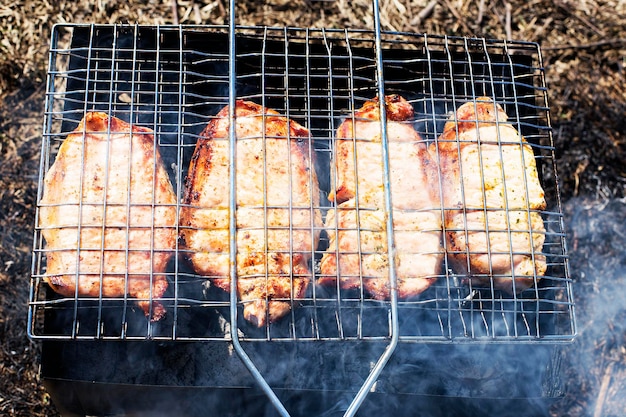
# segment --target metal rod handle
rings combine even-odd
[[[390,307],[391,333],[389,343],[364,382],[344,414],[345,417],[350,417],[354,416],[373,387],[397,346],[399,335],[397,279],[395,264],[395,248],[393,228],[393,207],[391,193],[390,175],[384,175],[383,182],[385,210],[387,214],[387,220],[386,224],[389,266],[390,300]],[[390,173],[389,158],[389,147],[387,131],[387,124],[382,52],[379,6],[378,0],[373,0],[373,5],[376,57],[376,79],[379,102],[380,126],[383,167],[385,173]]]
[[[230,313],[231,335],[234,350],[260,387],[267,396],[280,415],[284,417],[289,417],[289,413],[250,358],[241,345],[238,332],[238,317],[237,304],[238,300],[237,265],[236,209],[237,205],[236,190],[236,129],[235,125],[236,87],[236,27],[235,0],[230,0],[229,13],[230,17],[229,22],[229,109],[228,113],[229,123],[229,158],[230,164],[229,168],[230,186],[229,205],[231,209],[229,215],[230,271]]]

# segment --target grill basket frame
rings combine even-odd
[[[446,267],[434,286],[416,300],[375,301],[363,294],[313,286],[304,299],[289,300],[298,305],[281,321],[258,330],[243,321],[237,311],[242,306],[236,295],[228,297],[202,285],[208,280],[193,273],[183,260],[184,248],[176,248],[167,273],[171,290],[160,300],[169,312],[163,321],[155,324],[145,319],[131,297],[79,299],[55,295],[44,282],[46,248],[38,222],[35,228],[28,331],[31,339],[49,342],[100,341],[213,342],[233,344],[255,379],[281,410],[280,404],[240,343],[298,343],[314,342],[371,343],[385,348],[346,415],[355,412],[398,343],[439,344],[556,344],[572,342],[577,332],[558,178],[543,65],[538,43],[377,31],[223,26],[163,26],[62,24],[53,28],[46,96],[38,201],[42,198],[43,180],[61,143],[88,110],[101,110],[130,122],[153,129],[177,194],[179,211],[186,168],[200,131],[219,109],[238,97],[253,100],[309,127],[316,144],[310,150],[329,166],[331,142],[340,122],[363,103],[381,92],[405,96],[416,110],[414,126],[428,142],[435,141],[450,113],[467,101],[486,95],[503,105],[513,124],[532,145],[549,207],[541,212],[547,231],[543,252],[548,258],[548,273],[535,287],[509,297],[497,291],[473,288],[461,282],[462,278]],[[69,48],[60,45],[68,35],[72,40]],[[327,197],[330,178],[321,186]],[[319,209],[333,210],[326,199]],[[319,259],[323,250],[316,250],[312,257]]]

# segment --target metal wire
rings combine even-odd
[[[416,111],[415,127],[429,143],[436,139],[451,110],[485,92],[507,107],[511,121],[529,140],[544,176],[550,208],[541,212],[547,229],[544,253],[550,258],[550,273],[522,297],[504,298],[495,309],[516,314],[522,304],[532,306],[534,326],[513,323],[499,338],[568,339],[575,333],[574,326],[564,331],[541,327],[542,317],[557,314],[573,319],[569,276],[555,163],[537,45],[532,44],[481,40],[476,47],[474,41],[462,38],[380,33],[380,48],[384,52],[382,82],[376,81],[376,33],[307,29],[237,28],[238,38],[248,49],[234,53],[240,63],[234,75],[220,68],[229,61],[227,51],[201,51],[190,39],[228,34],[224,28],[182,27],[143,27],[68,25],[56,27],[56,31],[74,30],[76,41],[72,47],[63,49],[52,43],[41,171],[41,178],[52,162],[58,145],[87,110],[105,110],[123,118],[133,117],[136,124],[153,126],[163,153],[172,167],[175,187],[180,195],[186,165],[199,133],[212,113],[228,103],[227,87],[234,82],[241,87],[237,94],[278,109],[309,126],[316,145],[308,150],[319,162],[318,169],[328,169],[332,141],[339,122],[364,101],[384,91],[407,96]],[[369,339],[366,316],[380,305],[361,293],[356,298],[342,290],[332,295],[315,287],[314,293],[299,302],[304,306],[290,314],[288,336],[270,326],[262,340],[324,340]],[[471,296],[475,289],[466,289],[445,259],[440,281],[422,300],[398,300],[399,311],[434,312],[433,321],[445,323],[443,331],[414,332],[400,325],[400,340],[449,339],[458,337],[457,324],[478,325],[471,317],[477,310]],[[183,290],[197,277],[175,258],[174,268],[168,273],[175,292],[163,301],[172,303],[174,318],[182,311],[226,306],[230,303],[198,297]],[[45,263],[33,262],[33,309],[45,309],[67,305],[75,311],[71,322],[79,322],[87,306],[73,302],[77,297],[48,299],[44,294]],[[219,336],[193,336],[175,327],[168,333],[161,327],[153,336],[158,339],[213,339]],[[318,314],[333,303],[339,309],[334,333],[321,323],[328,318]],[[115,49],[136,37],[145,40],[153,29],[160,40],[151,46],[138,43],[119,53]],[[145,334],[113,334],[109,323],[108,330],[87,337],[145,339]],[[35,228],[35,259],[45,259],[46,248],[39,227]],[[405,45],[416,45],[424,50],[403,50],[401,55],[391,56],[400,36],[406,39]],[[360,307],[359,326],[354,333],[349,325],[352,305]],[[132,320],[133,301],[125,296],[122,311]],[[476,337],[499,326],[480,326],[470,333]],[[556,303],[553,292],[562,288],[567,294]],[[108,299],[99,296],[100,310],[109,310]],[[58,337],[81,338],[86,329]],[[332,207],[323,199],[319,209],[325,212]],[[258,38],[263,49],[255,53],[253,42]],[[119,96],[133,96],[131,102],[119,102]],[[118,39],[117,44],[102,42],[103,37]],[[263,87],[255,92],[250,85],[259,81]],[[304,331],[303,323],[310,323],[314,331]],[[478,48],[484,59],[478,60],[473,48]],[[298,313],[313,312],[303,320]],[[319,256],[324,252],[322,247],[312,254]],[[185,256],[184,247],[174,250]],[[322,183],[330,180],[318,174]],[[47,336],[33,331],[33,337]],[[498,294],[490,289],[490,299]],[[130,69],[116,72],[115,67]],[[172,325],[180,326],[178,317]],[[70,64],[83,67],[69,69]],[[381,336],[393,333],[387,329]]]

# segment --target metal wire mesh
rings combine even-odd
[[[328,198],[336,172],[331,160],[339,126],[367,101],[377,96],[381,83],[386,94],[400,95],[414,107],[411,123],[427,145],[437,141],[446,123],[459,106],[485,95],[500,104],[508,116],[508,122],[526,138],[532,149],[548,206],[538,211],[546,227],[544,247],[534,255],[547,257],[547,273],[531,288],[513,296],[487,285],[468,284],[467,277],[452,268],[448,252],[443,253],[443,265],[431,287],[415,298],[397,300],[400,342],[569,341],[576,333],[574,310],[542,62],[539,47],[533,43],[381,32],[384,79],[378,77],[376,67],[376,34],[370,31],[255,27],[238,27],[236,35],[236,98],[255,102],[301,124],[310,131],[309,153],[314,161],[320,188],[320,204],[308,207],[326,215],[337,208]],[[228,33],[227,27],[161,26],[56,25],[51,45],[38,203],[41,212],[44,180],[63,142],[88,112],[101,111],[137,126],[151,129],[176,195],[175,212],[181,212],[185,178],[196,143],[208,122],[230,101]],[[316,285],[314,281],[322,276],[318,265],[329,244],[326,227],[312,224],[311,234],[321,233],[320,244],[310,250],[312,282],[305,295],[285,299],[292,307],[287,316],[258,329],[241,318],[236,330],[230,325],[230,298],[206,277],[196,273],[185,260],[190,253],[180,242],[173,247],[165,275],[170,286],[162,296],[149,296],[145,301],[158,301],[168,311],[161,321],[150,322],[128,294],[114,297],[55,294],[45,282],[49,250],[39,220],[36,224],[29,313],[30,334],[34,339],[230,340],[235,330],[244,341],[388,340],[392,332],[389,300],[376,300],[363,291]],[[71,47],[61,48],[58,39],[71,35]],[[185,226],[174,225],[177,235]],[[127,282],[131,275],[120,273]]]

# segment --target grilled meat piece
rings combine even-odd
[[[367,102],[338,128],[335,144],[333,165],[336,169],[336,183],[328,197],[337,207],[328,211],[325,227],[329,236],[329,246],[320,263],[322,275],[318,283],[325,285],[336,285],[336,276],[340,277],[340,286],[348,290],[362,287],[376,299],[388,299],[390,295],[387,235],[387,215],[384,205],[384,176],[379,105],[378,98]],[[441,240],[441,215],[436,176],[436,168],[421,137],[408,122],[413,116],[413,107],[399,95],[385,96],[386,103],[391,195],[392,199],[396,273],[399,297],[404,298],[419,295],[435,282],[440,271],[443,255]]]
[[[236,225],[238,293],[244,304],[244,318],[260,327],[276,320],[289,312],[295,300],[304,296],[310,281],[309,261],[318,243],[322,223],[319,208],[319,186],[313,163],[313,151],[309,131],[295,122],[252,102],[238,100],[235,107],[236,151]],[[196,146],[185,183],[185,189],[180,219],[182,241],[189,251],[188,258],[197,273],[210,278],[216,286],[226,291],[230,291],[229,260],[229,185],[231,180],[229,172],[228,107],[225,107],[209,122]]]
[[[166,266],[176,244],[176,197],[155,143],[153,133],[150,129],[133,125],[101,112],[88,112],[74,131],[62,143],[55,161],[45,176],[43,196],[40,202],[39,225],[47,244],[47,270],[44,279],[56,292],[66,296],[121,297],[127,294],[138,299],[139,306],[153,320],[159,320],[165,312],[164,307],[154,299],[161,297],[167,289]]]
[[[539,211],[546,208],[544,193],[539,181],[533,149],[511,124],[501,106],[486,97],[482,97],[473,102],[468,102],[459,107],[455,116],[445,124],[443,133],[436,144],[432,144],[430,150],[439,162],[442,177],[445,226],[446,236],[451,263],[455,270],[469,276],[475,284],[489,287],[492,281],[494,287],[510,293],[519,292],[532,286],[546,271],[546,258],[541,252],[545,238],[545,229]]]

